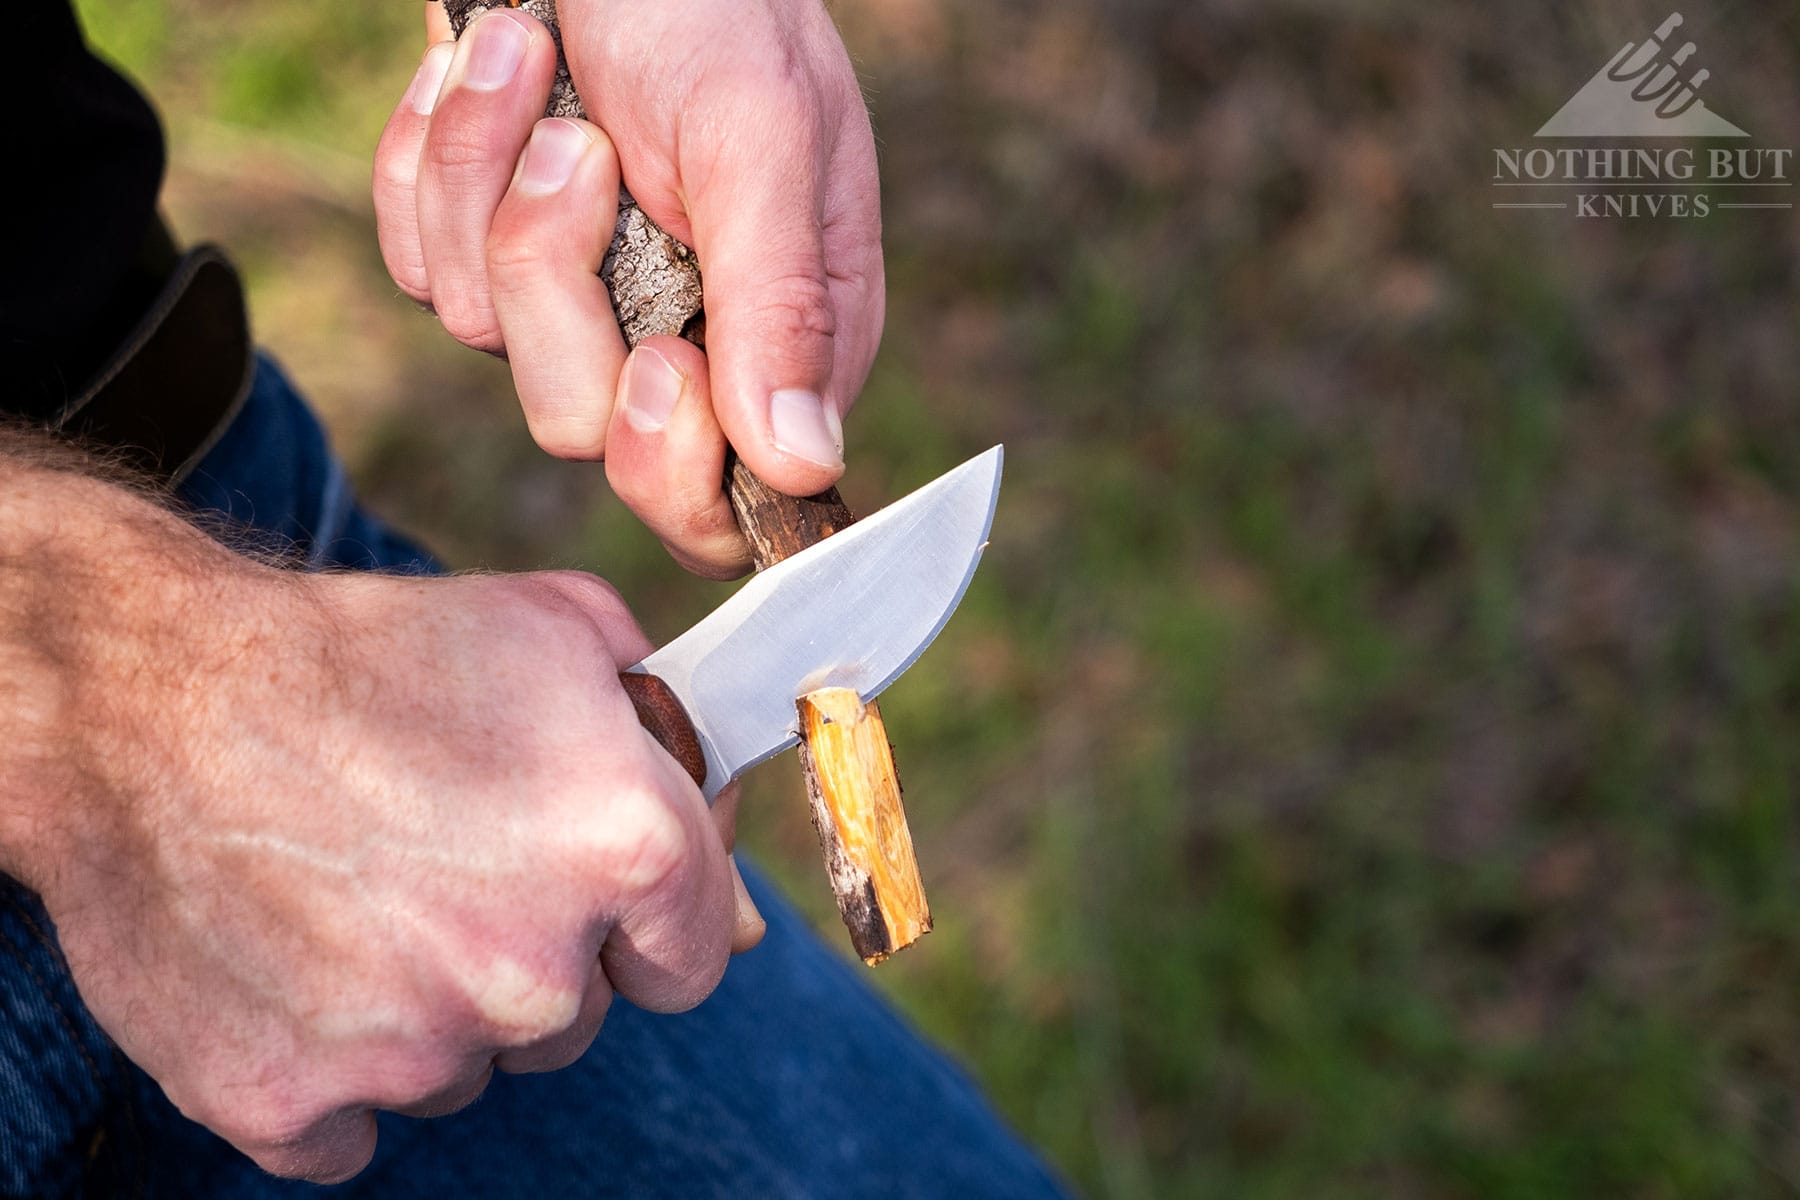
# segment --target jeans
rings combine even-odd
[[[89,1017],[60,957],[51,922],[35,895],[0,875],[0,1196],[254,1198],[313,1195],[396,1198],[723,1197],[1050,1197],[1063,1195],[1059,1183],[998,1119],[966,1076],[913,1032],[857,977],[861,970],[827,949],[752,866],[743,864],[745,880],[768,925],[761,947],[733,959],[716,993],[689,1014],[655,1016],[616,999],[594,1046],[577,1064],[555,1074],[495,1077],[480,1100],[457,1115],[421,1121],[382,1113],[377,1156],[365,1172],[335,1189],[275,1179],[169,1105],[156,1083],[126,1059]],[[300,555],[307,563],[421,572],[437,569],[427,556],[359,509],[317,423],[272,361],[263,360],[246,409],[181,490],[187,502],[253,525],[271,546]]]

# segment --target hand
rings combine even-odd
[[[554,74],[554,49],[545,27],[519,9],[481,15],[458,44],[434,44],[384,134],[376,156],[375,195],[383,255],[397,283],[466,344],[508,357],[528,423],[542,448],[569,459],[605,459],[612,487],[686,567],[717,578],[742,573],[749,556],[720,488],[727,440],[760,477],[795,495],[820,491],[842,472],[841,416],[855,399],[875,354],[884,314],[878,183],[871,128],[848,56],[819,0],[691,0],[669,4],[560,0],[565,55],[592,122],[539,119]],[[675,338],[651,338],[628,357],[596,272],[611,234],[620,173],[648,216],[698,253],[706,285],[707,352]]]
[[[31,727],[67,730],[60,752],[15,770],[18,726],[0,751],[11,819],[28,795],[43,800],[35,819],[7,827],[5,867],[44,895],[80,991],[99,1022],[181,1109],[278,1174],[333,1181],[358,1172],[374,1151],[376,1107],[425,1116],[453,1111],[479,1094],[493,1070],[544,1071],[570,1063],[592,1042],[614,992],[649,1010],[674,1011],[695,1005],[717,985],[730,950],[755,943],[761,929],[729,859],[733,805],[710,812],[686,774],[641,729],[615,675],[650,649],[614,592],[581,573],[430,579],[346,575],[311,577],[246,565],[185,528],[153,554],[98,541],[129,585],[97,589],[91,603],[44,605],[59,638],[72,613],[92,622],[94,636],[45,660],[85,664],[76,679],[25,672],[29,695],[59,696],[77,719]],[[37,643],[8,635],[4,650]]]

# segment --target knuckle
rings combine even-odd
[[[561,1039],[555,1046],[545,1048],[533,1065],[538,1073],[545,1073],[559,1071],[572,1065],[582,1057],[588,1047],[588,1043],[571,1038]]]
[[[259,1148],[264,1154],[298,1158],[309,1136],[323,1114],[309,1112],[283,1102],[266,1093],[234,1103],[215,1122],[204,1122],[235,1145]]]
[[[790,52],[770,59],[757,85],[763,102],[790,122],[789,128],[795,132],[806,131],[816,132],[822,107],[820,89],[802,61]]]
[[[671,513],[672,537],[684,546],[699,547],[710,546],[726,532],[722,526],[719,508],[710,497],[702,501],[677,502]]]
[[[438,320],[446,332],[461,344],[491,354],[498,354],[504,349],[504,341],[490,303],[457,291],[447,296],[443,294],[444,289],[438,289],[432,294]]]
[[[676,562],[691,574],[707,580],[726,582],[740,578],[751,570],[753,563],[750,551],[741,541],[734,543],[724,538],[718,538],[702,546],[690,547],[671,541],[665,542],[665,547]]]
[[[443,1116],[452,1114],[468,1107],[481,1097],[491,1081],[494,1069],[491,1062],[473,1076],[460,1076],[431,1097],[427,1105],[418,1115],[433,1116]]]
[[[548,598],[558,607],[579,618],[597,640],[600,636],[596,617],[620,618],[630,616],[624,600],[615,587],[602,578],[582,571],[567,570],[542,573],[537,579],[546,589]]]
[[[551,1038],[570,1028],[579,1015],[584,980],[571,962],[549,967],[531,966],[510,957],[500,957],[470,982],[468,997],[489,1044],[502,1047],[525,1046]],[[434,1091],[442,1091],[454,1083],[439,1081]]]
[[[671,482],[652,472],[624,470],[609,459],[608,481],[617,496],[672,549],[709,558],[719,557],[721,552],[735,561],[739,549],[747,546],[721,493],[689,478]]]
[[[508,284],[515,279],[533,276],[554,268],[558,250],[541,238],[528,235],[523,230],[503,231],[496,230],[487,240],[484,250],[486,266],[496,285]]]
[[[821,272],[789,272],[761,286],[755,312],[759,335],[785,343],[814,339],[828,340],[836,335],[836,318],[827,281]]]
[[[507,585],[524,601],[511,606],[509,621],[512,632],[538,646],[556,646],[559,660],[591,680],[591,672],[609,668],[604,675],[609,679],[617,669],[615,640],[631,635],[637,624],[617,591],[603,580],[578,570],[540,572],[518,577]]]
[[[383,1074],[387,1082],[381,1103],[383,1107],[420,1107],[450,1096],[461,1096],[471,1085],[471,1076],[466,1064],[444,1056],[424,1055],[403,1057],[383,1062]]]
[[[385,141],[376,154],[373,172],[373,197],[378,211],[409,204],[415,191],[419,164],[416,159],[407,156]]]
[[[831,254],[827,269],[831,280],[848,287],[859,295],[872,298],[885,290],[885,265],[880,242],[879,218],[873,227],[860,228],[846,241],[850,243]]]
[[[750,548],[731,515],[729,508],[709,497],[676,507],[672,513],[672,527],[663,534],[663,540],[690,570],[707,578],[726,580],[738,577],[751,565]]]
[[[614,881],[628,900],[640,900],[655,897],[679,885],[690,865],[692,844],[686,824],[659,789],[646,782],[620,792],[615,798],[632,813],[630,819],[624,822],[625,841],[618,851],[618,868],[613,874]]]
[[[436,115],[421,154],[421,170],[456,177],[477,174],[485,175],[511,166],[504,149],[498,147],[488,127],[462,106],[447,103]]]
[[[599,1031],[600,1020],[590,1017],[533,1044],[502,1051],[495,1061],[499,1070],[512,1074],[546,1073],[561,1070],[579,1060],[593,1043]]]
[[[540,449],[552,457],[570,461],[598,461],[605,457],[605,428],[596,421],[582,418],[536,416],[528,413],[527,420],[533,439]]]
[[[430,297],[428,277],[424,264],[415,247],[402,247],[393,245],[391,239],[383,238],[380,243],[384,264],[396,286],[414,302],[423,304],[429,302]]]
[[[284,1178],[320,1184],[331,1184],[344,1182],[362,1171],[372,1159],[374,1146],[372,1142],[363,1146],[346,1149],[331,1149],[299,1143],[292,1143],[258,1147],[250,1152],[250,1157],[271,1174]]]

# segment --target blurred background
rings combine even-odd
[[[1800,1194],[1800,228],[1791,209],[1620,221],[1491,208],[1494,146],[1520,146],[1622,44],[1647,36],[1670,3],[1425,5],[1373,0],[854,0],[836,8],[869,94],[883,153],[891,313],[883,355],[850,423],[849,499],[869,511],[995,442],[1007,443],[1007,479],[991,550],[957,619],[885,705],[938,932],[868,977],[958,1055],[1081,1190],[1096,1197],[1744,1197]],[[608,494],[600,468],[549,461],[526,438],[504,367],[456,346],[385,279],[372,231],[367,179],[374,139],[422,49],[418,5],[248,0],[81,0],[91,37],[159,98],[172,140],[168,211],[183,237],[224,242],[248,271],[257,330],[317,400],[368,499],[459,567],[589,567],[616,582],[660,641],[711,607],[725,590],[683,576]],[[1800,6],[1709,0],[1683,9],[1708,66],[1707,102],[1767,146],[1800,146]],[[743,806],[743,836],[842,947],[791,757],[758,770]]]

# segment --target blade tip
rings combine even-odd
[[[975,469],[987,468],[983,473],[989,475],[992,481],[991,486],[997,488],[1003,472],[1004,458],[1004,443],[995,445],[974,457],[965,465]]]

